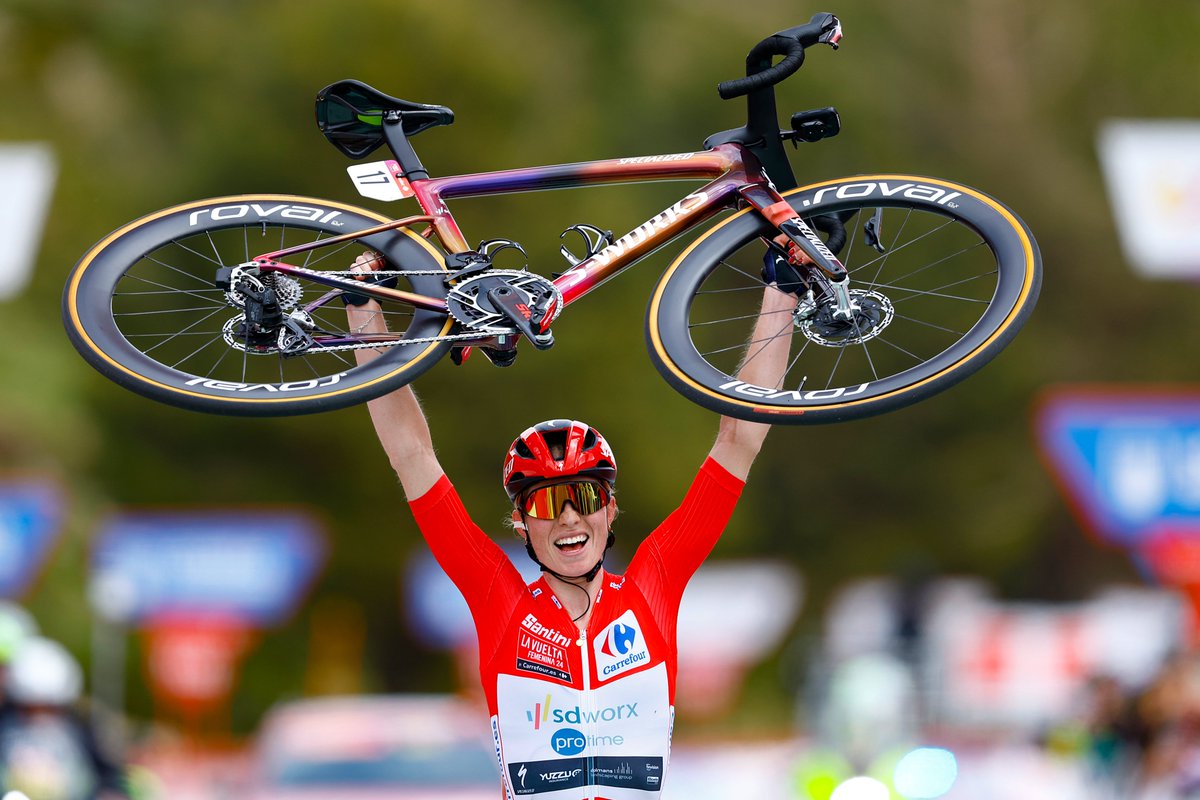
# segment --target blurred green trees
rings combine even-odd
[[[128,219],[177,202],[245,191],[293,192],[359,202],[343,172],[346,162],[321,139],[311,114],[317,88],[353,76],[398,96],[453,107],[458,121],[414,140],[431,174],[444,174],[694,149],[710,133],[742,124],[743,104],[718,100],[715,83],[741,74],[745,52],[761,37],[827,9],[841,15],[847,34],[840,52],[819,49],[779,92],[781,111],[836,104],[844,120],[842,136],[795,152],[800,180],[877,170],[925,172],[973,184],[1001,198],[1029,222],[1041,244],[1046,271],[1042,300],[1031,324],[1006,354],[966,384],[913,408],[862,423],[774,431],[719,554],[773,556],[799,564],[810,582],[809,628],[829,588],[851,576],[889,571],[922,553],[941,569],[985,574],[1014,596],[1077,598],[1105,579],[1130,576],[1121,555],[1092,548],[1070,520],[1036,456],[1029,419],[1039,389],[1063,381],[1173,382],[1194,380],[1200,291],[1142,281],[1120,259],[1092,142],[1103,118],[1191,116],[1197,105],[1186,85],[1200,70],[1200,6],[1190,0],[1164,0],[1150,9],[1114,0],[907,2],[872,0],[804,7],[776,0],[737,4],[707,0],[568,4],[543,0],[311,3],[276,0],[155,3],[144,0],[0,0],[0,141],[48,140],[60,159],[60,179],[34,281],[23,297],[0,306],[0,461],[5,471],[50,473],[70,489],[71,515],[65,543],[29,601],[48,632],[86,651],[85,570],[88,538],[103,515],[120,505],[301,503],[324,516],[334,546],[318,595],[354,599],[366,610],[368,689],[448,688],[444,656],[420,651],[403,627],[398,575],[419,539],[362,408],[297,420],[250,421],[192,415],[138,398],[92,373],[68,345],[58,319],[59,294],[71,264],[96,240]],[[445,465],[480,522],[500,532],[499,459],[514,434],[535,420],[566,415],[591,420],[615,445],[622,463],[620,532],[628,549],[668,511],[711,443],[717,419],[666,388],[643,355],[644,299],[669,255],[666,250],[576,308],[555,327],[560,343],[549,353],[528,352],[504,372],[475,359],[461,368],[443,364],[418,382]],[[459,202],[454,210],[472,241],[505,235],[524,243],[538,271],[559,270],[558,232],[575,222],[627,231],[678,197],[681,186],[661,184]],[[307,611],[267,640],[248,664],[235,723],[246,730],[270,701],[303,690]],[[773,699],[792,689],[769,669],[756,674],[755,697]]]

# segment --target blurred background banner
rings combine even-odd
[[[1154,120],[1108,120],[1101,126],[1098,138],[1100,158],[1125,259],[1142,275],[1153,278],[1200,278],[1200,121],[1184,119]]]
[[[159,615],[184,613],[225,614],[257,627],[281,623],[291,614],[315,578],[324,558],[324,542],[313,519],[299,512],[281,513],[207,510],[202,512],[164,512],[123,514],[109,521],[102,529],[93,551],[93,580],[116,596],[124,589],[127,594],[116,601],[125,605],[113,610],[127,624],[152,623]]]
[[[1105,541],[1130,546],[1164,523],[1200,530],[1200,392],[1181,388],[1143,389],[1116,386],[1064,387],[1045,396],[1036,423],[1044,456],[1083,524]]]
[[[24,289],[34,268],[38,246],[53,192],[57,171],[57,162],[51,146],[45,143],[0,143],[0,267],[0,302],[14,297]]]
[[[60,532],[63,513],[61,492],[56,484],[32,479],[10,479],[0,481],[0,598],[20,598],[27,592],[46,561]]]

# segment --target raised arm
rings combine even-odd
[[[786,371],[793,327],[792,314],[797,302],[796,296],[779,290],[772,285],[765,288],[760,314],[748,344],[745,358],[737,376],[739,380],[759,386],[779,387]],[[768,424],[751,422],[722,416],[715,444],[709,455],[733,475],[745,480],[770,428]]]
[[[368,409],[378,437],[400,481],[407,498],[413,500],[425,494],[440,478],[444,473],[435,453],[427,421],[412,387],[407,386],[368,402]],[[347,305],[349,329],[354,332],[385,333],[387,328],[379,303],[370,298],[364,305]],[[381,264],[372,254],[365,254],[356,259],[352,270],[367,272]],[[359,364],[367,363],[381,354],[374,349],[359,349],[354,351]]]

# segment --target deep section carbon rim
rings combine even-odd
[[[811,223],[814,208],[842,219],[848,238],[838,254],[850,273],[850,297],[860,309],[850,321],[833,319],[828,305],[802,303],[792,327],[792,349],[783,383],[772,388],[742,384],[734,378],[744,359],[753,359],[765,343],[749,340],[761,300],[765,224],[748,215],[732,220],[696,245],[673,266],[652,307],[648,327],[651,350],[662,374],[688,397],[718,411],[749,419],[802,423],[834,421],[877,413],[919,400],[964,378],[1006,345],[1032,308],[1040,275],[1036,248],[1021,223],[996,202],[965,190],[944,203],[950,185],[916,183],[921,179],[878,181],[855,179],[827,185],[826,191],[801,189],[789,197]],[[907,189],[924,188],[905,197]]]
[[[269,415],[327,410],[367,399],[394,385],[401,373],[413,377],[444,354],[446,345],[438,339],[450,330],[447,317],[397,304],[382,309],[390,330],[404,334],[406,342],[378,348],[385,355],[364,367],[357,366],[354,349],[371,343],[349,328],[343,303],[325,286],[299,273],[290,276],[264,271],[248,278],[241,291],[215,286],[218,268],[236,266],[264,253],[315,242],[376,224],[381,220],[358,209],[306,198],[272,197],[231,197],[170,209],[126,227],[83,258],[64,295],[64,314],[73,342],[91,363],[117,382],[156,399],[204,411]],[[392,231],[365,239],[322,247],[283,260],[308,270],[344,273],[357,255],[370,246],[385,253],[390,271],[408,267],[424,274],[399,274],[397,288],[419,293],[439,292],[443,265],[431,248],[408,233]],[[253,298],[271,291],[280,311],[292,323],[257,332],[246,321],[255,311]]]

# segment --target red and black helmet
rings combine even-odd
[[[515,501],[527,488],[542,481],[576,476],[596,478],[610,487],[614,484],[617,473],[617,465],[610,447],[597,430],[582,422],[570,420],[549,420],[530,427],[518,436],[509,449],[503,466],[503,483],[510,500]]]

